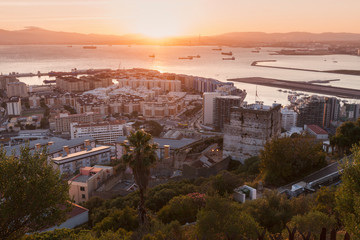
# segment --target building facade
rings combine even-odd
[[[281,105],[265,106],[261,104],[251,104],[253,105],[248,105],[238,108],[232,108],[230,122],[229,124],[225,124],[224,130],[223,151],[223,158],[230,156],[233,159],[243,163],[247,158],[258,155],[259,152],[269,139],[279,136],[281,132],[281,112],[280,114]]]
[[[51,158],[51,163],[53,164],[54,168],[59,170],[61,174],[74,174],[75,172],[80,170],[80,168],[84,167],[97,165],[106,164],[110,163],[110,147],[104,146],[92,147],[91,145],[87,145],[85,150],[74,153],[69,152],[68,146],[64,146],[64,151],[62,155],[58,157]]]
[[[7,114],[13,116],[17,116],[21,115],[22,108],[21,107],[21,99],[18,97],[13,97],[9,99],[6,104],[7,104]]]
[[[80,169],[80,173],[68,181],[70,186],[69,193],[70,197],[77,203],[88,201],[92,195],[94,191],[100,187],[107,179],[111,177],[114,173],[113,167],[96,165],[93,167],[84,167]]]
[[[77,122],[88,123],[93,122],[97,122],[102,120],[102,115],[97,113],[91,112],[85,112],[87,113],[77,114],[73,114],[61,113],[56,117],[55,118],[55,130],[56,132],[65,133],[70,133],[70,123]]]
[[[112,122],[104,122],[82,123],[71,123],[70,126],[71,139],[87,136],[93,137],[97,142],[107,144],[115,143],[115,142],[119,136],[124,136],[125,125],[125,121],[116,121]]]
[[[221,93],[215,92],[205,92],[203,95],[203,124],[208,125],[213,125],[214,111],[214,102],[216,97],[221,96]]]
[[[287,108],[282,108],[281,111],[281,116],[282,120],[281,122],[281,126],[284,130],[289,131],[292,127],[296,127],[297,116],[298,114],[293,110],[291,110]]]
[[[213,124],[216,130],[221,131],[223,131],[224,127],[224,124],[226,124],[230,122],[230,112],[232,107],[240,107],[244,99],[243,97],[237,96],[219,96],[214,99],[214,105],[213,120]]]

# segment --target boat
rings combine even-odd
[[[222,58],[222,60],[235,60],[235,57],[230,57],[232,58]]]
[[[43,80],[43,83],[47,84],[56,83],[56,80]]]
[[[193,55],[195,56],[187,56],[189,57],[196,58],[200,58],[202,56],[198,55]]]
[[[250,52],[256,53],[260,53],[260,51],[258,50],[253,50]]]
[[[155,55],[153,54],[152,55],[148,55],[150,56],[148,57],[155,58]]]
[[[187,56],[189,57],[180,57],[177,59],[185,59],[192,60],[194,58],[191,56]]]
[[[83,46],[83,49],[95,49],[98,47],[94,46]]]
[[[228,55],[232,56],[233,53],[231,51],[229,52],[221,52],[222,55]]]
[[[220,47],[219,48],[215,48],[211,50],[218,51],[222,51],[222,48]]]
[[[67,47],[72,47],[72,45],[68,45]]]

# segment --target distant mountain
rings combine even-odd
[[[235,32],[209,36],[196,36],[176,37],[158,40],[159,39],[150,39],[140,34],[118,35],[84,34],[77,33],[52,31],[34,27],[28,27],[22,30],[10,31],[0,29],[0,44],[4,45],[11,44],[81,44],[85,45],[96,44],[150,44],[173,45],[221,45],[244,46],[258,45],[263,43],[270,44],[275,44],[289,42],[360,42],[360,34],[352,33],[319,33],[319,34],[303,32],[277,33],[249,32]]]

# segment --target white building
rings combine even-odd
[[[282,118],[281,127],[287,131],[291,130],[292,127],[296,127],[297,116],[298,114],[294,110],[290,110],[287,108],[282,108],[281,111]]]
[[[207,125],[211,125],[213,124],[214,106],[214,101],[216,97],[221,96],[221,93],[215,92],[205,92],[203,95],[203,124]]]
[[[256,189],[253,188],[249,186],[245,185],[242,186],[235,189],[234,190],[233,196],[236,201],[243,203],[247,200],[252,200],[256,199]]]
[[[22,112],[21,105],[21,99],[18,97],[11,97],[7,103],[7,111],[8,115],[14,115],[18,116],[21,115],[21,110]]]
[[[51,161],[55,169],[59,169],[60,174],[73,174],[82,167],[106,164],[110,163],[110,147],[108,146],[91,147],[90,144],[86,146],[86,150],[81,151],[74,153],[69,153],[69,146],[63,146],[64,150],[61,156],[57,157],[51,158]]]
[[[79,138],[86,136],[91,136],[97,141],[104,144],[115,143],[116,139],[120,136],[124,136],[125,125],[125,121],[115,121],[113,122],[108,122],[86,123],[71,123],[70,126],[71,139]]]

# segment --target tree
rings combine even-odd
[[[199,211],[197,218],[197,232],[199,236],[199,239],[210,239],[208,240],[217,239],[256,239],[258,230],[260,233],[260,228],[257,222],[249,215],[241,210],[239,204],[231,201],[225,198],[215,197],[208,197],[207,199],[205,208]]]
[[[171,199],[169,203],[162,208],[158,213],[159,219],[165,223],[169,223],[175,220],[182,224],[188,223],[195,222],[197,213],[205,204],[205,194],[195,193],[190,193],[190,194],[178,196]]]
[[[274,185],[279,185],[293,181],[309,173],[314,170],[326,165],[325,154],[322,150],[322,144],[314,141],[316,139],[305,136],[301,136],[296,138],[287,137],[275,139],[273,139],[265,144],[264,149],[260,152],[261,170],[264,175],[265,182]]]
[[[353,146],[352,153],[352,157],[345,160],[343,164],[343,172],[341,176],[342,183],[337,191],[335,195],[336,199],[336,209],[339,214],[342,221],[344,225],[346,230],[350,233],[354,234],[354,238],[360,238],[360,173],[360,145],[358,144]]]
[[[125,163],[129,164],[130,168],[132,169],[136,184],[138,185],[140,198],[138,209],[139,213],[139,220],[140,224],[144,224],[146,220],[145,197],[150,175],[150,168],[155,164],[157,157],[156,153],[157,145],[151,143],[152,137],[151,135],[142,130],[140,130],[131,133],[127,138],[128,140],[128,144],[122,144],[126,151],[122,158]]]
[[[49,226],[55,225],[65,219],[66,211],[70,209],[68,203],[69,197],[68,193],[69,187],[67,182],[63,181],[58,171],[55,171],[52,166],[47,163],[47,159],[46,150],[30,152],[29,146],[21,147],[19,158],[13,156],[7,156],[5,151],[1,147],[0,152],[0,194],[1,198],[0,205],[0,239],[11,239],[20,237],[27,232],[33,232]]]
[[[359,143],[360,139],[360,119],[359,119],[355,122],[350,122],[352,121],[345,122],[340,126],[336,129],[336,134],[330,140],[331,145],[336,147],[338,152],[339,152],[340,156],[342,156],[349,153],[351,148],[353,144]]]
[[[320,234],[322,230],[322,228],[327,228],[325,229],[330,230],[334,228],[336,224],[336,221],[334,216],[329,216],[321,212],[317,211],[312,211],[304,215],[298,215],[293,217],[289,225],[292,227],[296,227],[298,231],[302,233],[306,233],[311,232],[315,237],[315,239],[319,239]]]

